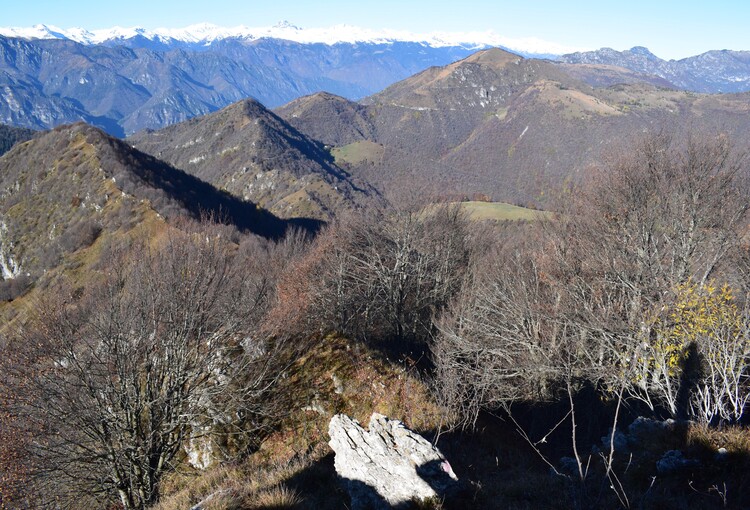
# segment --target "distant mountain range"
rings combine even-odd
[[[174,29],[165,28],[150,30],[138,27],[127,28],[119,27],[91,31],[81,28],[66,29],[41,24],[30,27],[0,27],[0,35],[28,39],[65,39],[88,45],[123,45],[127,47],[146,47],[163,50],[177,48],[196,50],[206,49],[217,42],[228,39],[239,39],[245,41],[253,41],[261,39],[278,39],[306,44],[372,44],[415,43],[431,48],[452,47],[474,50],[490,47],[501,47],[524,55],[540,57],[559,55],[573,50],[564,46],[534,38],[514,39],[500,36],[491,31],[479,32],[435,32],[423,34],[396,30],[374,30],[348,25],[339,25],[322,28],[301,28],[285,21],[271,27],[250,27],[240,26],[228,28],[205,23]]]
[[[750,94],[703,94],[670,88],[667,80],[608,64],[577,64],[541,59],[529,59],[498,49],[487,49],[445,66],[432,66],[358,102],[323,91],[300,97],[271,111],[254,99],[242,99],[217,111],[156,130],[144,130],[121,141],[81,122],[38,133],[3,127],[0,136],[11,149],[0,157],[0,268],[4,280],[28,273],[40,275],[103,236],[120,236],[142,223],[158,229],[165,219],[213,213],[239,229],[276,238],[291,225],[315,227],[345,211],[383,203],[385,198],[395,205],[419,203],[439,197],[467,196],[546,207],[557,199],[566,200],[563,183],[581,179],[612,150],[645,133],[668,127],[676,136],[701,131],[727,134],[742,151],[750,147]],[[145,55],[152,59],[149,74],[169,69],[187,85],[189,80],[158,58],[175,62],[189,54],[182,49],[166,52],[118,47],[86,46],[70,41],[32,41],[5,38],[3,58],[21,69],[45,68],[42,83],[78,88],[61,63],[43,64],[62,48],[69,52],[76,70],[87,69],[91,94],[74,104],[81,112],[98,104],[100,108],[123,108],[146,87],[127,87],[114,70],[115,63]],[[61,96],[53,96],[48,103],[30,104],[38,110],[64,104]]]
[[[670,82],[675,88],[706,93],[727,93],[744,92],[750,90],[750,51],[733,51],[729,50],[711,51],[699,55],[677,60],[666,61],[657,57],[644,47],[634,47],[629,50],[620,52],[609,48],[605,48],[595,51],[567,54],[560,57],[560,61],[576,64],[602,64],[623,67],[636,72],[658,76]]]
[[[430,66],[446,64],[469,55],[471,50],[453,46],[435,48],[412,42],[360,44],[306,44],[277,39],[248,40],[233,38],[214,41],[208,49],[194,50],[182,48],[152,49],[150,40],[136,38],[129,41],[130,47],[123,45],[85,45],[65,39],[21,39],[0,36],[0,123],[39,129],[54,127],[60,124],[83,120],[121,137],[145,128],[158,128],[218,110],[241,99],[252,97],[271,107],[278,106],[301,96],[324,90],[353,99],[364,97]]]
[[[430,67],[447,65],[469,56],[478,49],[499,46],[513,49],[515,53],[558,60],[553,52],[566,50],[535,40],[510,41],[491,33],[416,34],[393,31],[373,31],[345,25],[323,29],[303,29],[284,22],[274,27],[248,28],[223,28],[205,24],[179,29],[146,30],[139,28],[116,28],[103,30],[65,29],[41,25],[30,28],[0,28],[0,123],[38,129],[43,129],[81,120],[122,138],[145,128],[157,129],[217,110],[250,96],[271,109],[303,96],[323,91],[357,101]],[[750,89],[750,52],[711,52],[677,61],[662,61],[642,47],[620,52],[606,49],[593,52],[565,54],[558,61],[574,64],[600,64],[594,74],[583,66],[569,69],[570,73],[595,86],[616,84],[616,80],[648,82],[661,87],[704,92],[738,92]],[[600,65],[618,67],[613,71]]]

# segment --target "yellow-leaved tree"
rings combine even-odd
[[[729,285],[701,284],[689,281],[677,287],[673,303],[663,308],[650,329],[651,338],[644,341],[635,363],[634,388],[637,396],[651,405],[658,403],[663,405],[674,417],[684,412],[707,423],[718,419],[738,422],[750,397],[748,383],[750,355],[750,340],[748,336],[748,316],[745,310],[739,309],[732,289]]]

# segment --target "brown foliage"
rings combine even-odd
[[[355,338],[377,342],[392,342],[400,348],[425,342],[433,330],[432,319],[447,304],[460,284],[471,257],[469,224],[456,207],[442,206],[435,209],[415,212],[381,212],[368,215],[353,215],[341,220],[321,233],[306,256],[296,262],[284,276],[279,286],[279,307],[270,315],[279,323],[286,321],[287,328],[294,328],[298,331],[340,332]]]

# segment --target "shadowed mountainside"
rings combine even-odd
[[[103,232],[126,231],[139,224],[186,216],[197,218],[207,213],[243,230],[267,237],[278,237],[286,230],[286,223],[252,203],[243,201],[159,160],[141,152],[93,127],[79,123],[60,127],[16,146],[0,159],[0,261],[5,269],[5,278],[27,273],[38,274],[56,265],[61,255],[89,245]]]
[[[128,139],[133,145],[220,188],[257,203],[280,217],[330,219],[336,212],[378,200],[377,192],[365,183],[352,177],[336,165],[327,149],[320,143],[304,135],[255,100],[246,99],[215,113],[177,124],[155,132],[142,132]]]
[[[24,128],[18,128],[2,124],[0,124],[0,156],[12,148],[17,143],[29,140],[37,133],[32,130]]]

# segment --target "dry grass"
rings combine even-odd
[[[693,424],[688,428],[687,439],[687,446],[694,448],[703,448],[713,452],[718,452],[721,447],[725,449],[728,455],[738,455],[750,457],[750,431],[746,427],[738,426],[728,426],[720,429],[712,428],[698,424]]]
[[[286,462],[315,451],[320,457],[330,452],[327,445],[329,419],[335,414],[344,413],[366,424],[374,411],[402,421],[409,427],[420,432],[436,431],[439,427],[444,413],[433,399],[426,384],[420,380],[416,369],[386,360],[363,345],[338,336],[329,336],[324,338],[292,367],[284,390],[290,397],[293,410],[277,432],[264,441],[258,454],[269,462]]]
[[[348,503],[348,498],[339,484],[333,468],[331,451],[328,445],[328,425],[333,414],[343,412],[365,423],[374,411],[405,421],[408,427],[425,432],[435,430],[440,426],[441,410],[433,401],[426,386],[419,378],[415,370],[383,359],[365,347],[337,336],[329,336],[322,339],[302,357],[290,371],[282,390],[290,396],[291,411],[278,430],[264,440],[257,451],[240,463],[215,467],[203,472],[190,469],[170,475],[162,484],[162,502],[153,510],[177,510],[189,508],[212,494],[216,494],[207,507],[214,510],[294,508],[339,509]],[[419,508],[442,508],[434,505]]]
[[[549,105],[550,107],[557,108],[562,116],[569,119],[587,118],[594,115],[605,116],[614,116],[622,114],[621,110],[616,108],[597,97],[587,94],[579,90],[565,88],[559,83],[548,80],[541,80],[533,85],[526,93],[533,92],[538,93],[538,99]]]
[[[236,484],[236,487],[223,488],[211,493],[200,501],[203,510],[288,510],[299,508],[303,500],[296,492],[283,485],[279,485],[260,491],[253,492],[248,485]],[[193,504],[186,506],[178,506],[182,503],[172,498],[169,503],[160,505],[155,508],[166,508],[183,509],[190,508]]]
[[[493,220],[497,221],[510,220],[519,220],[532,221],[550,216],[550,212],[531,209],[500,202],[489,202],[469,201],[460,203],[462,208],[469,216],[472,220]]]
[[[280,510],[297,508],[301,504],[302,499],[296,492],[284,486],[277,486],[270,489],[257,493],[252,500],[250,507],[258,510],[263,509],[271,510],[276,509]]]
[[[379,163],[382,159],[385,150],[382,145],[370,141],[364,140],[351,143],[342,147],[334,148],[332,154],[338,164],[345,163],[357,165],[367,162],[375,163]]]
[[[442,498],[436,497],[420,499],[412,499],[411,505],[414,510],[444,510],[444,502]]]
[[[212,468],[204,472],[193,471],[173,474],[165,480],[162,486],[163,500],[152,510],[183,510],[203,501],[205,510],[285,509],[297,508],[304,500],[297,492],[284,484],[289,480],[310,466],[312,459],[300,460],[287,463],[273,463],[261,462],[255,457],[251,457],[242,464]]]

